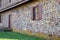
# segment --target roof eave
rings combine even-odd
[[[22,4],[29,1],[30,0],[24,0],[26,1],[18,2],[16,3],[6,7],[6,8],[1,9],[0,12],[0,13],[4,11],[12,8]]]

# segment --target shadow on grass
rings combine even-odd
[[[44,38],[40,38],[33,36],[31,36],[19,33],[13,32],[0,32],[0,38],[7,39],[12,39],[10,40],[14,39],[23,40],[46,40]]]

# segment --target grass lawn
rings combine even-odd
[[[43,38],[39,38],[34,36],[29,36],[24,34],[13,32],[0,32],[0,40],[45,40]]]

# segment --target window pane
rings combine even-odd
[[[36,16],[35,14],[35,19],[40,19],[38,18],[39,14],[39,9],[38,11],[39,7],[37,5],[35,8],[35,12]]]

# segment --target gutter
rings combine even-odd
[[[6,7],[1,9],[0,8],[0,13],[7,10],[17,6],[29,1],[31,0],[26,0],[24,1],[19,1]]]

